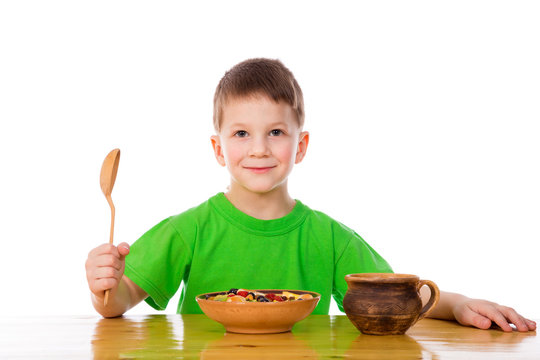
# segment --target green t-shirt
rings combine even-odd
[[[294,209],[282,218],[271,220],[262,220],[251,217],[237,209],[230,203],[223,193],[219,193],[200,205],[163,221],[152,228],[132,245],[130,253],[126,258],[125,275],[148,293],[147,304],[162,311],[184,281],[177,312],[182,313],[202,313],[195,299],[197,295],[208,292],[225,291],[231,288],[258,289],[289,289],[314,291],[323,295],[313,314],[328,314],[331,294],[335,299],[340,310],[347,287],[344,276],[351,273],[388,272],[393,271],[386,261],[378,254],[355,232],[321,212],[312,210],[297,200]]]

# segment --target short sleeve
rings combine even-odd
[[[378,254],[374,249],[357,234],[353,231],[352,236],[342,252],[338,257],[335,265],[334,282],[333,296],[340,310],[343,311],[343,299],[347,290],[347,284],[344,278],[346,274],[361,273],[393,273],[392,269],[385,259]]]
[[[129,254],[126,259],[125,275],[144,290],[149,296],[145,301],[156,310],[164,310],[178,289],[183,279],[189,271],[192,255],[192,251],[186,242],[180,235],[172,224],[170,218],[164,220],[149,230],[131,246]]]

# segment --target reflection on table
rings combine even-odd
[[[291,332],[279,334],[254,335],[226,333],[221,325],[214,322],[203,315],[151,315],[139,317],[126,317],[115,319],[102,319],[97,322],[92,341],[94,359],[123,358],[194,358],[209,359],[242,358],[252,359],[301,358],[312,359],[325,358],[402,359],[441,359],[459,356],[492,359],[513,354],[511,358],[540,359],[540,343],[535,332],[523,333],[507,333],[497,330],[481,330],[461,326],[452,322],[433,320],[423,320],[408,331],[406,335],[384,336],[361,335],[344,316],[311,316],[296,325]]]

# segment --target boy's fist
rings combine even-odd
[[[85,265],[88,284],[91,292],[97,297],[102,298],[106,289],[115,289],[119,284],[124,272],[125,264],[125,258],[129,253],[129,245],[124,242],[116,246],[109,244],[104,244],[97,247],[90,251]]]

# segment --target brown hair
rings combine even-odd
[[[214,96],[214,107],[213,118],[214,128],[219,132],[224,107],[229,99],[254,96],[259,95],[264,95],[277,102],[283,101],[292,107],[296,113],[299,127],[302,128],[304,121],[304,104],[302,91],[293,74],[281,61],[277,60],[262,58],[255,58],[246,60],[236,65],[224,74],[217,87]]]

